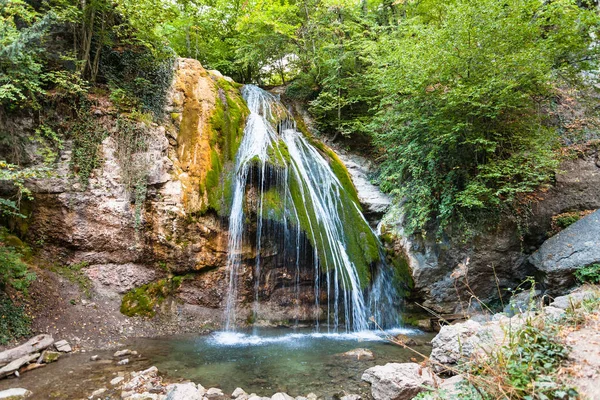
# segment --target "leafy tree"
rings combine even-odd
[[[552,102],[555,85],[580,80],[580,71],[593,68],[590,62],[593,51],[591,30],[597,26],[597,16],[593,11],[581,8],[574,1],[562,0],[542,3],[536,0],[482,1],[474,2],[459,0],[433,6],[425,12],[421,10],[401,22],[397,30],[381,39],[370,73],[381,97],[372,125],[376,141],[386,153],[381,178],[382,187],[406,200],[407,223],[410,230],[421,229],[432,221],[442,228],[453,222],[470,222],[482,216],[516,206],[541,185],[549,183],[557,166],[557,158],[553,151],[557,142],[557,133],[543,109]]]

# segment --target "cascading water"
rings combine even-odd
[[[253,85],[247,85],[241,90],[250,110],[241,144],[237,153],[234,172],[231,210],[229,222],[228,258],[229,284],[225,315],[226,331],[234,331],[236,323],[236,306],[242,263],[243,245],[250,240],[248,218],[250,203],[255,207],[251,210],[256,216],[256,228],[254,270],[254,319],[260,315],[260,284],[263,266],[262,249],[268,228],[263,221],[273,221],[279,227],[276,235],[282,256],[280,260],[295,271],[296,306],[299,304],[301,268],[310,260],[314,282],[314,320],[318,331],[320,321],[326,320],[327,331],[361,331],[369,328],[369,317],[373,316],[378,324],[388,326],[396,322],[395,304],[397,297],[392,286],[392,273],[385,268],[373,268],[381,259],[378,241],[362,215],[359,207],[324,157],[297,129],[293,118],[283,105],[272,95]],[[253,202],[248,199],[251,184],[256,193]]]

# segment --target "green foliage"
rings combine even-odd
[[[0,291],[0,345],[4,345],[7,344],[13,340],[29,335],[30,331],[31,319],[24,311],[23,307],[15,305],[11,299],[4,293]]]
[[[73,145],[71,161],[71,167],[73,171],[78,177],[84,188],[88,185],[92,172],[101,165],[100,145],[108,133],[101,123],[93,116],[84,105],[79,111],[76,119],[70,128],[68,135],[73,139]]]
[[[130,112],[138,108],[144,111],[149,111],[158,119],[163,117],[167,91],[172,83],[174,58],[171,54],[166,50],[158,56],[147,47],[138,46],[125,49],[104,48],[102,62],[100,66],[100,71],[108,83],[111,90],[110,97],[114,104],[123,112]]]
[[[20,212],[20,204],[22,199],[26,199],[30,200],[33,198],[30,190],[24,185],[27,179],[39,178],[48,175],[48,168],[42,167],[21,168],[16,165],[10,164],[0,159],[0,182],[6,182],[12,185],[14,194],[9,198],[0,197],[0,216],[25,217]]]
[[[558,162],[553,150],[559,137],[540,109],[550,101],[559,76],[573,78],[579,70],[590,65],[576,61],[587,57],[590,31],[598,23],[595,13],[568,0],[545,3],[529,0],[517,0],[501,3],[492,0],[473,2],[459,0],[433,6],[427,10],[417,7],[411,10],[413,17],[408,19],[392,34],[383,38],[371,73],[381,94],[376,117],[371,124],[378,144],[384,149],[385,158],[380,179],[383,188],[405,199],[406,218],[409,231],[421,230],[431,221],[442,228],[454,222],[473,222],[483,216],[518,207],[527,200],[527,194],[550,182]]]
[[[18,0],[0,1],[0,64],[0,106],[14,108],[25,105],[38,106],[37,98],[45,93],[44,89],[45,77],[43,73],[44,63],[42,56],[43,48],[42,43],[54,17],[53,14],[42,15],[36,11],[24,1]]]
[[[600,264],[593,264],[580,268],[575,272],[575,276],[580,282],[585,283],[600,284]]]
[[[30,271],[26,263],[22,260],[23,254],[13,247],[9,246],[4,243],[4,237],[0,242],[0,290],[4,290],[8,287],[11,287],[16,290],[26,293],[29,286],[36,277],[35,273]]]
[[[123,297],[120,310],[122,314],[132,317],[137,315],[152,318],[156,312],[155,307],[161,304],[166,298],[177,290],[183,281],[183,277],[178,276],[168,279],[164,279],[151,283],[142,286],[131,290]]]

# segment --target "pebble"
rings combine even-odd
[[[119,384],[119,383],[123,382],[125,378],[123,376],[120,376],[116,377],[110,381],[110,384],[114,386]]]
[[[115,357],[119,357],[126,356],[132,354],[132,351],[128,349],[124,349],[124,350],[117,351],[112,355]]]

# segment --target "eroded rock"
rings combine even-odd
[[[362,376],[362,380],[371,383],[371,391],[372,395],[375,400],[410,400],[421,392],[425,391],[434,386],[437,378],[429,368],[421,366],[415,363],[389,363],[384,366],[378,366],[367,369]]]

